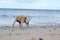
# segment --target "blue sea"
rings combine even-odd
[[[36,9],[0,9],[0,25],[6,25],[4,26],[11,25],[12,25],[14,20],[16,16],[26,16],[30,18],[30,25],[53,25],[60,24],[60,10],[48,10]],[[15,25],[18,25],[17,21]]]

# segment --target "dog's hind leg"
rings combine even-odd
[[[16,19],[15,19],[12,25],[13,28],[15,23],[16,23]]]

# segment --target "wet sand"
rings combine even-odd
[[[54,27],[42,26],[30,26],[30,28],[24,27],[22,29],[18,27],[15,27],[13,28],[9,26],[2,27],[1,25],[0,30],[0,40],[60,40],[60,27]]]

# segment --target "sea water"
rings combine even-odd
[[[30,25],[53,25],[60,24],[60,10],[47,10],[35,9],[0,9],[0,25],[6,25],[4,26],[8,25],[12,25],[14,20],[16,17],[17,16],[26,16],[30,18]],[[15,25],[18,25],[17,21]]]

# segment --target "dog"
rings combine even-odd
[[[14,21],[12,25],[13,27],[15,23],[18,22],[20,27],[21,29],[23,25],[23,23],[27,23],[26,24],[29,29],[29,24],[30,18],[23,16],[17,16]]]

